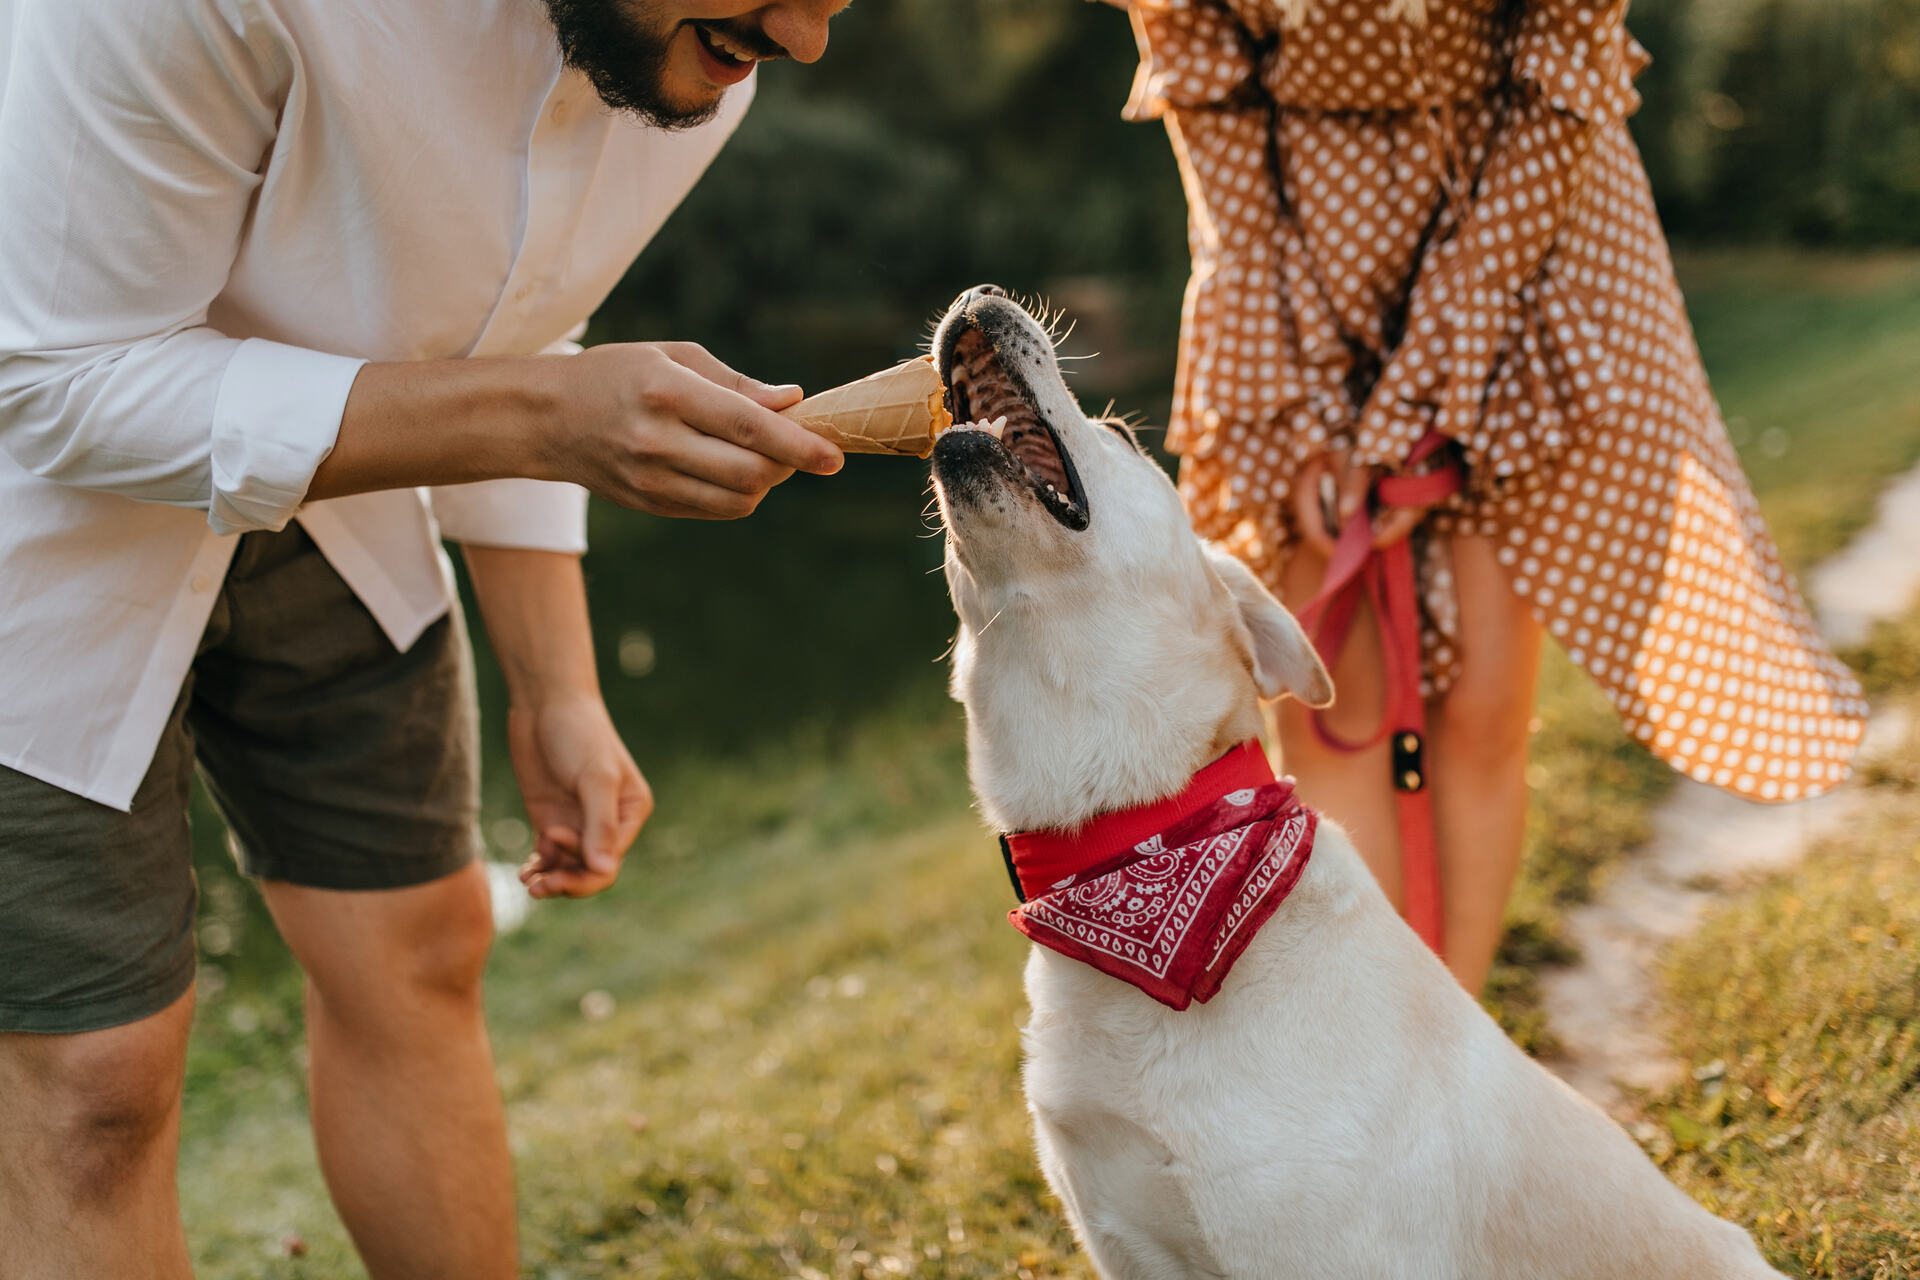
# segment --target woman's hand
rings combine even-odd
[[[1354,466],[1348,450],[1343,447],[1322,452],[1304,463],[1291,486],[1294,522],[1305,544],[1324,558],[1331,558],[1341,531],[1356,513],[1364,509],[1385,469],[1377,466]],[[1373,546],[1382,549],[1408,536],[1430,510],[1430,506],[1388,508],[1372,515]]]
[[[591,896],[614,884],[627,851],[653,808],[651,791],[614,728],[603,701],[597,695],[581,695],[562,701],[508,710],[508,750],[535,837],[534,851],[520,870],[520,879],[534,898]]]

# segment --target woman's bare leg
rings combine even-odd
[[[1500,936],[1503,916],[1521,855],[1527,802],[1525,767],[1541,646],[1541,630],[1527,605],[1515,595],[1487,539],[1460,537],[1451,547],[1461,620],[1459,677],[1446,696],[1429,704],[1427,760],[1441,873],[1447,962],[1464,987],[1476,995],[1485,981]],[[1314,734],[1307,709],[1289,699],[1274,708],[1283,766],[1299,780],[1302,797],[1345,827],[1397,910],[1401,904],[1400,844],[1385,743],[1353,755],[1331,751]],[[1332,674],[1338,699],[1327,720],[1336,733],[1353,740],[1370,734],[1379,724],[1385,700],[1378,631],[1370,610],[1364,606]],[[1326,562],[1308,549],[1293,551],[1283,579],[1283,602],[1297,611],[1317,592]]]
[[[1450,548],[1460,611],[1460,670],[1446,696],[1429,704],[1428,762],[1442,880],[1447,962],[1464,987],[1476,995],[1483,986],[1501,935],[1505,908],[1521,860],[1528,796],[1525,774],[1543,632],[1527,604],[1511,589],[1508,573],[1497,561],[1491,539],[1458,536]]]
[[[1302,798],[1321,813],[1339,822],[1347,831],[1397,911],[1401,906],[1400,849],[1387,746],[1383,743],[1356,754],[1342,754],[1323,745],[1313,729],[1310,710],[1294,699],[1268,704],[1269,727],[1279,738],[1282,768],[1297,779]],[[1352,740],[1371,734],[1379,724],[1385,703],[1378,627],[1369,607],[1362,605],[1346,645],[1331,671],[1337,699],[1324,718],[1337,735]],[[1282,600],[1291,611],[1300,611],[1318,590],[1327,562],[1312,550],[1302,547],[1292,551],[1284,574]]]

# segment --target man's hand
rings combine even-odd
[[[535,849],[520,874],[533,897],[589,896],[613,884],[625,853],[652,809],[652,795],[610,720],[595,671],[583,580],[578,556],[532,550],[467,546],[465,554],[476,595],[509,691],[508,736],[510,756],[535,836]]]
[[[844,464],[840,449],[775,412],[801,399],[798,386],[773,387],[736,372],[694,343],[638,343],[601,345],[575,355],[372,363],[359,370],[332,450],[316,469],[305,500],[315,501],[382,489],[459,484],[510,477],[573,481],[618,504],[668,516],[731,520],[751,513],[771,488],[799,470],[831,475]]]
[[[600,697],[587,695],[560,702],[509,709],[508,736],[510,756],[535,837],[534,851],[520,870],[520,879],[534,898],[591,896],[610,886],[617,878],[624,855],[652,810],[652,793],[615,730]]]
[[[838,471],[844,461],[840,449],[775,412],[801,400],[799,386],[770,387],[731,369],[695,343],[606,344],[567,358],[552,372],[561,380],[560,411],[542,441],[551,478],[571,480],[616,503],[665,516],[731,520],[751,513],[770,489],[798,469],[825,475]]]

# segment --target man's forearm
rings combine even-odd
[[[600,697],[580,558],[566,553],[469,545],[463,551],[490,640],[506,679],[511,703],[522,707],[579,695]]]
[[[520,358],[458,359],[367,364],[360,371],[349,395],[334,448],[316,470],[306,500],[313,501],[384,489],[457,484],[512,477],[553,478],[541,445],[558,413],[557,367],[567,356],[537,356]]]
[[[314,472],[304,498],[313,501],[382,489],[461,484],[512,477],[573,482],[617,503],[662,515],[730,519],[748,514],[769,489],[799,468],[830,475],[843,463],[838,448],[776,412],[800,400],[799,387],[771,387],[733,371],[694,343],[637,343],[603,345],[577,355],[383,363],[362,366],[347,398],[334,448]]]

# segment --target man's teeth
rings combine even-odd
[[[721,52],[737,61],[745,62],[754,60],[754,55],[750,52],[733,45],[719,32],[709,28],[703,28],[711,45]]]

